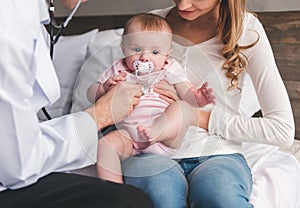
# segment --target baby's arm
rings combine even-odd
[[[91,85],[90,86],[87,91],[87,97],[89,101],[89,102],[94,103],[96,103],[94,102],[100,98],[100,97],[106,93],[103,87],[103,84],[102,84],[98,82],[96,83],[95,83]]]
[[[175,84],[175,87],[181,99],[187,102],[191,105],[197,107],[203,107],[208,104],[212,103],[215,104],[215,97],[213,94],[213,90],[212,88],[208,88],[208,84],[206,81],[200,88],[196,89],[191,83],[187,82],[183,82],[181,83]]]
[[[88,100],[92,103],[93,103],[97,100],[103,95],[118,84],[120,82],[124,81],[127,73],[120,73],[119,75],[113,76],[106,80],[103,84],[98,82],[93,84],[88,88],[87,95]]]

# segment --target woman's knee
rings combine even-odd
[[[193,207],[201,207],[205,205],[205,207],[212,207],[216,208],[223,207],[253,207],[249,202],[252,184],[251,173],[247,166],[246,162],[241,161],[239,157],[233,156],[226,156],[224,157],[217,157],[210,161],[206,164],[204,163],[196,168],[189,176],[188,178],[190,186],[189,198],[190,206]]]

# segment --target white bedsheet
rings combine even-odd
[[[300,208],[300,200],[298,199],[300,195],[300,168],[299,164],[300,146],[300,141],[295,141],[292,147],[280,150],[276,147],[254,144],[244,144],[244,153],[247,160],[252,171],[253,179],[253,188],[251,197],[251,201],[255,208]],[[298,161],[295,156],[298,155]],[[294,152],[294,155],[290,154]]]

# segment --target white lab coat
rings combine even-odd
[[[93,164],[96,160],[97,144],[97,130],[95,122],[87,113],[81,112],[41,123],[37,119],[36,113],[43,105],[50,105],[57,100],[60,95],[58,80],[49,56],[49,52],[42,28],[41,21],[48,17],[45,1],[41,0],[1,0],[0,9],[0,23],[1,27],[0,38],[1,51],[0,56],[0,174],[0,191],[8,188],[13,189],[22,187],[34,183],[41,177],[53,172],[72,170]]]

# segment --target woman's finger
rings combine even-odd
[[[164,90],[166,89],[154,88],[154,92],[155,92],[161,95],[162,96],[167,97],[175,101],[179,99],[175,91],[175,93],[174,93],[170,91]]]
[[[165,96],[160,94],[159,97],[163,100],[170,104],[177,101],[176,100],[176,99]]]

